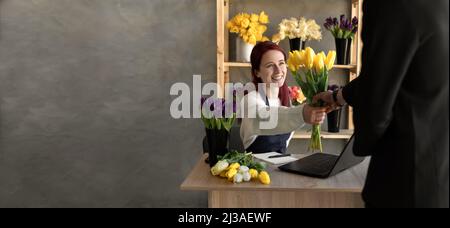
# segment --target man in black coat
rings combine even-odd
[[[355,139],[353,151],[357,156],[372,156],[363,193],[363,198],[368,207],[449,207],[449,55],[449,0],[365,0],[363,4],[363,22],[362,39],[363,45],[361,74],[354,80],[337,93],[325,92],[318,95],[314,99],[321,99],[329,104],[342,106],[345,102],[354,108]]]

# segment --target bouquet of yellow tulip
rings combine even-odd
[[[231,33],[236,33],[247,43],[254,45],[260,41],[269,41],[268,37],[263,36],[264,32],[268,29],[266,25],[269,23],[269,18],[267,14],[263,11],[259,14],[254,14],[242,13],[238,14],[229,21],[228,21],[226,25],[227,29],[229,29]]]
[[[326,91],[328,86],[328,72],[333,68],[336,56],[336,51],[329,51],[327,55],[323,52],[316,54],[312,48],[308,47],[304,50],[290,52],[288,62],[288,66],[294,77],[304,94],[307,100],[307,103],[318,108],[323,105],[320,103],[313,103],[313,97],[318,93]],[[320,125],[313,125],[312,130],[309,148],[314,151],[317,150],[323,151],[322,146],[320,132]]]

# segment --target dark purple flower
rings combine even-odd
[[[229,101],[225,102],[225,107],[223,111],[223,116],[227,118],[229,118],[233,116],[233,114],[235,114],[237,110],[236,109],[236,102],[232,101]]]
[[[331,30],[334,25],[333,19],[330,17],[328,18],[327,18],[324,24],[324,26],[327,30]]]
[[[203,107],[203,105],[207,99],[207,97],[201,97],[201,107]]]
[[[340,17],[340,21],[341,27],[343,23],[344,25],[345,16],[343,13]]]
[[[215,99],[214,102],[214,111],[213,111],[215,119],[216,118],[221,118],[223,117],[222,113],[224,109],[224,104],[223,99]]]
[[[340,29],[344,30],[347,29],[347,24],[345,20],[343,21],[341,21],[340,25]]]
[[[338,22],[337,18],[333,18],[333,24],[334,26],[338,26]]]
[[[355,16],[352,20],[352,26],[354,26],[354,27],[358,25],[358,18],[356,17]]]
[[[348,20],[345,21],[346,25],[346,29],[349,31],[352,31],[353,27],[352,28],[352,23]]]

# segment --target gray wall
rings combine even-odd
[[[174,98],[169,95],[169,87],[176,82],[185,82],[192,85],[192,74],[202,74],[204,82],[215,81],[215,1],[211,0],[0,0],[0,207],[207,207],[206,192],[181,192],[178,187],[201,155],[201,140],[204,134],[200,120],[173,120],[169,114],[170,101]],[[272,32],[283,15],[294,16],[300,14],[320,20],[327,16],[348,12],[349,0],[300,0],[261,1],[251,0],[235,4],[239,9],[266,10],[272,18]],[[323,42],[313,44],[325,48],[331,47],[331,37],[326,37]],[[304,150],[306,143],[294,142],[291,150]],[[325,142],[328,148],[335,148],[334,143]],[[238,75],[235,81],[247,79]],[[320,12],[315,15],[307,12]]]

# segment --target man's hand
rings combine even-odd
[[[316,103],[320,101],[320,100],[326,103],[326,105],[331,105],[335,104],[334,100],[333,99],[333,92],[331,91],[325,91],[327,92],[323,92],[319,93],[313,97],[313,103]]]
[[[327,106],[326,113],[327,113],[331,112],[340,108],[339,104],[336,103],[333,98],[333,92],[331,91],[325,91],[327,92],[323,92],[319,93],[313,97],[313,103],[315,103],[321,101],[325,102],[326,108]]]

